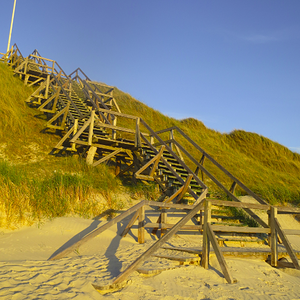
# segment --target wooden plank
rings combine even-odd
[[[300,270],[300,268],[297,256],[295,254],[290,243],[282,229],[280,224],[279,223],[277,219],[274,219],[275,227],[290,257],[296,269]]]
[[[238,227],[234,226],[218,225],[212,225],[213,232],[214,231],[223,232],[227,232],[246,233],[271,233],[271,229],[269,228],[251,227]]]
[[[128,216],[139,209],[140,207],[144,206],[147,202],[147,200],[144,200],[129,209],[118,216],[114,218],[110,221],[99,227],[90,233],[86,235],[78,241],[67,247],[67,248],[56,254],[54,253],[48,260],[50,261],[59,259],[66,256],[66,255],[70,253],[82,245],[98,235],[112,226],[117,223],[121,221]]]
[[[183,209],[191,210],[195,207],[191,205],[178,204],[168,203],[161,202],[149,201],[148,200],[147,205],[151,206],[169,208],[174,208],[182,210]],[[203,203],[200,207],[200,209],[203,209]]]
[[[119,153],[125,150],[121,148],[116,150],[115,151],[110,154],[109,154],[95,162],[92,166],[95,167],[101,163],[113,157]]]
[[[277,217],[277,210],[275,207],[271,207],[271,212],[269,216],[270,222],[269,220],[271,231],[270,243],[271,251],[271,266],[272,266],[276,267],[278,262],[278,249],[277,232],[275,224],[275,220]]]
[[[64,136],[54,148],[58,149],[59,148],[61,147],[65,140],[66,141],[67,139],[71,134],[74,130],[75,126],[74,128],[75,125],[74,124],[71,128]]]
[[[146,251],[121,273],[119,274],[113,282],[113,284],[116,284],[126,280],[127,277],[134,271],[151,255],[156,251],[165,243],[184,225],[196,214],[202,204],[199,204],[196,206],[183,218],[168,232],[159,240],[156,242]]]
[[[150,172],[149,176],[153,177],[154,173],[156,170],[158,166],[160,159],[162,156],[165,149],[165,146],[164,145],[162,146],[161,147],[158,154],[156,155],[156,159],[152,168]]]
[[[220,266],[222,270],[224,276],[228,283],[235,283],[238,281],[235,279],[233,279],[230,273],[226,262],[218,244],[218,242],[215,236],[210,223],[207,223],[207,231],[209,238],[210,241],[212,245],[217,258]]]
[[[204,216],[203,235],[202,253],[202,257],[201,264],[203,268],[208,269],[209,265],[209,257],[210,245],[208,231],[208,226],[207,226],[211,221],[211,202],[207,200],[206,200],[204,204],[205,205],[204,210]]]
[[[193,179],[193,175],[191,174],[189,174],[185,181],[184,186],[183,184],[183,188],[176,201],[176,203],[179,203],[180,201],[183,197],[187,191],[189,187],[189,185],[192,179]]]
[[[90,124],[91,122],[91,118],[89,118],[83,125],[73,138],[69,141],[72,143],[75,143],[76,141],[85,130]]]
[[[139,175],[145,170],[152,164],[154,163],[156,166],[156,168],[158,164],[163,152],[165,147],[163,146],[162,146],[158,154],[156,155],[149,161],[137,171],[134,175],[137,179],[138,174]],[[153,177],[152,170],[149,175],[146,176]],[[155,169],[154,170],[155,172]]]
[[[65,108],[64,108],[51,118],[45,125],[45,127],[52,127],[50,126],[59,127],[64,127],[64,124],[62,120],[61,126],[52,125],[51,123],[58,119],[62,114],[64,116],[63,119],[64,120],[65,120],[65,116],[67,115],[69,109],[70,103],[69,101],[68,103]]]
[[[135,116],[126,114],[118,112],[113,111],[109,109],[105,109],[99,108],[99,111],[109,113],[107,114],[111,114],[113,115],[127,118],[136,120],[139,117]]]
[[[91,147],[92,143],[93,134],[94,126],[95,114],[95,110],[92,110],[91,113],[91,120],[89,128],[88,143]]]
[[[300,235],[300,230],[290,229],[283,229],[283,231],[285,234],[286,235]]]
[[[161,223],[161,219],[159,219],[160,222],[154,223],[147,223],[145,224],[145,228],[149,228],[166,229],[171,229],[176,224],[169,224]],[[187,230],[196,230],[198,231],[203,229],[203,225],[185,225],[181,227],[180,231]]]
[[[145,241],[145,232],[144,228],[145,222],[145,206],[143,206],[139,208],[139,214],[138,231],[138,242],[139,244],[143,244]]]
[[[270,210],[271,205],[265,205],[253,203],[249,203],[230,201],[226,201],[210,199],[212,205],[219,206],[226,206],[240,208],[247,208],[265,210]]]

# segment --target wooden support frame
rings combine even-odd
[[[144,230],[145,224],[145,206],[143,206],[139,208],[139,212],[138,233],[138,242],[139,244],[143,244],[145,241],[145,228]]]
[[[72,151],[76,151],[76,146],[74,142],[71,147],[72,148],[66,148],[62,146],[65,141],[69,138],[71,134],[75,135],[78,129],[78,119],[75,119],[74,125],[71,128],[59,142],[54,148],[57,149],[63,149]]]
[[[64,130],[65,128],[65,124],[68,112],[69,112],[70,102],[68,102],[65,108],[64,108],[60,111],[48,121],[45,125],[45,127],[51,128],[54,129]],[[61,122],[61,125],[52,125],[52,123],[58,119],[58,118],[63,115],[63,118]]]
[[[300,270],[299,262],[297,256],[296,256],[290,243],[286,236],[286,235],[282,229],[281,226],[276,218],[274,218],[275,228],[279,235],[282,240],[283,243],[293,263],[294,267],[298,270]]]
[[[134,271],[151,255],[156,251],[165,243],[184,225],[193,217],[200,208],[201,204],[203,203],[199,203],[199,204],[189,211],[185,217],[184,217],[165,234],[161,239],[156,242],[146,251],[121,273],[119,274],[113,282],[113,284],[118,284],[126,280],[127,277]],[[97,284],[93,286],[97,289]]]
[[[122,148],[120,148],[102,158],[92,164],[93,167],[95,167],[100,164],[109,159],[115,156],[121,152],[125,150]]]
[[[51,260],[56,260],[66,256],[67,255],[85,243],[93,238],[106,230],[115,224],[121,221],[126,217],[137,211],[140,208],[146,204],[147,202],[148,201],[144,200],[129,209],[120,215],[111,220],[103,225],[97,228],[93,231],[85,236],[80,240],[74,243],[60,252],[58,253],[53,254],[48,260],[53,261]]]
[[[277,217],[277,210],[275,207],[271,207],[270,213],[269,216],[269,223],[271,230],[270,242],[271,252],[271,266],[277,267],[278,263],[278,247],[277,232],[275,224],[275,220]]]
[[[140,179],[150,178],[147,180],[154,180],[153,176],[158,166],[160,160],[162,156],[165,149],[165,146],[162,146],[159,151],[157,155],[156,155],[148,162],[142,167],[134,174],[135,178]],[[154,165],[150,171],[149,175],[142,175],[141,177],[141,173],[148,168],[152,163]]]
[[[204,204],[204,217],[203,236],[202,255],[202,257],[201,264],[203,268],[208,269],[209,263],[209,259],[210,245],[209,241],[208,230],[209,230],[207,225],[210,224],[211,220],[211,202],[206,200]]]
[[[43,111],[41,112],[55,113],[56,111],[56,107],[58,100],[60,92],[60,86],[55,93],[40,106],[39,105],[38,110]],[[45,109],[44,107],[50,103],[54,98],[53,106],[52,104],[52,109]]]

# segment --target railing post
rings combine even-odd
[[[116,139],[116,130],[113,129],[112,132],[112,139]],[[117,124],[117,118],[115,115],[113,121],[113,126],[116,126]]]
[[[138,229],[138,242],[139,244],[143,244],[145,240],[144,235],[144,231],[145,215],[145,205],[143,205],[143,206],[139,208],[139,212]]]
[[[202,256],[201,265],[206,269],[208,269],[209,263],[209,259],[210,243],[208,235],[208,228],[207,224],[211,222],[211,202],[206,199],[205,201],[204,220],[203,241],[202,252]]]
[[[271,236],[270,240],[271,254],[271,266],[272,266],[276,267],[278,263],[278,248],[277,231],[275,225],[275,220],[277,217],[277,208],[272,206],[271,207],[271,208],[269,216],[269,224],[271,228]]]
[[[169,133],[169,139],[172,140],[174,139],[174,131],[172,128]],[[170,147],[173,152],[173,144],[174,143],[170,142]]]
[[[93,132],[94,128],[95,111],[96,110],[92,110],[91,115],[91,121],[89,129],[88,144],[88,145],[92,145]]]
[[[166,224],[167,222],[167,213],[166,209],[162,209],[161,218],[161,224]],[[162,228],[161,231],[161,238],[165,233],[166,231],[167,230]]]
[[[135,147],[140,148],[141,146],[140,130],[140,118],[137,118],[136,121],[136,127],[135,142]]]
[[[151,134],[150,138],[150,142],[152,146],[154,143],[154,138]]]

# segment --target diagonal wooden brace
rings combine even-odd
[[[165,148],[164,144],[160,149],[160,150],[156,156],[154,157],[141,168],[134,174],[135,178],[140,179],[144,179],[145,175],[141,175],[142,172],[147,169],[150,165],[154,163],[154,164],[150,172],[149,176],[146,175],[147,178],[150,177],[149,180],[151,177],[153,181],[154,180],[153,176],[155,171],[157,168],[159,161],[162,156],[163,152]]]

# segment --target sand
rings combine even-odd
[[[209,271],[198,265],[185,265],[178,268],[178,262],[174,262],[159,258],[153,258],[146,262],[144,267],[149,268],[155,267],[166,268],[177,267],[154,276],[146,276],[136,272],[132,273],[126,286],[120,290],[105,294],[101,294],[93,288],[92,284],[103,285],[110,284],[114,278],[132,262],[157,239],[147,232],[145,244],[137,244],[136,228],[122,240],[119,235],[126,224],[117,224],[82,246],[75,252],[62,259],[54,261],[46,261],[50,256],[61,247],[71,241],[78,238],[107,220],[89,220],[72,217],[62,217],[28,228],[24,228],[14,231],[0,231],[0,299],[144,299],[282,299],[300,299],[300,271],[293,269],[279,269],[273,268],[264,261],[255,259],[225,258],[232,276],[239,281],[235,284],[228,284],[222,274],[216,258],[211,258]],[[198,247],[201,243],[199,233],[175,235],[168,244],[173,246],[190,247]],[[295,221],[292,216],[284,216],[285,227],[300,229],[299,222]],[[292,236],[293,247],[300,249],[300,236]],[[159,253],[165,253],[172,250],[159,250]]]

